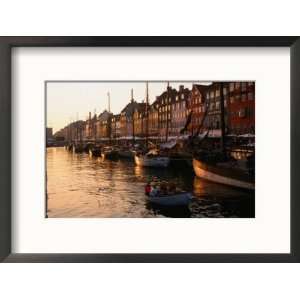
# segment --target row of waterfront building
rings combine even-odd
[[[55,134],[55,137],[70,141],[79,140],[83,141],[96,140],[123,139],[127,140],[144,138],[147,136],[151,139],[166,139],[186,135],[184,136],[195,134],[201,126],[201,131],[205,131],[209,130],[217,132],[221,127],[221,96],[224,100],[225,126],[226,133],[240,135],[240,134],[255,133],[255,82],[214,82],[207,85],[197,84],[193,84],[192,89],[185,88],[182,84],[177,90],[168,85],[167,89],[150,104],[145,100],[138,102],[134,99],[132,91],[130,101],[122,110],[119,114],[112,114],[109,110],[105,110],[98,115],[89,113],[89,117],[84,121],[80,120],[72,122]]]

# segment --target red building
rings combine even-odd
[[[228,85],[229,92],[228,113],[228,122],[229,132],[233,134],[241,134],[250,133],[255,134],[255,82],[229,82]]]
[[[158,119],[159,135],[161,139],[165,139],[169,137],[171,132],[171,122],[172,110],[172,106],[176,101],[176,97],[177,93],[176,89],[171,88],[173,87],[168,86],[166,91],[165,91],[159,96],[157,98],[155,102],[158,104]]]
[[[204,116],[205,116],[206,106],[207,105],[206,98],[208,94],[208,86],[202,85],[198,85],[194,84],[191,91],[190,96],[188,103],[188,113],[192,112],[191,122],[189,126],[189,131],[192,135],[193,134],[197,131],[199,126],[203,120]]]
[[[223,86],[224,106],[224,113],[225,129],[227,134],[236,134],[255,133],[255,82],[226,82],[221,84],[220,82],[215,82],[208,85],[193,85],[189,104],[189,108],[192,112],[192,120],[189,129],[190,133],[193,134],[199,129],[199,126],[203,124],[201,131],[209,130],[211,135],[216,135],[220,134],[221,126],[221,86]]]
[[[181,129],[185,126],[188,114],[188,103],[190,96],[191,91],[187,88],[186,88],[182,85],[181,84],[175,98],[175,102],[173,104],[172,102],[171,111],[170,132],[170,136],[174,137],[180,135],[180,133]]]

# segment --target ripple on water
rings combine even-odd
[[[137,217],[141,218],[154,217],[180,217],[187,218],[191,217],[204,218],[237,217],[254,217],[254,194],[211,183],[194,177],[193,171],[189,169],[160,169],[139,168],[132,162],[128,160],[111,161],[92,158],[85,154],[74,154],[67,151],[63,148],[47,148],[47,174],[48,212],[49,217]],[[148,203],[144,191],[144,184],[155,177],[165,180],[176,180],[177,184],[186,190],[192,192],[195,197],[189,208],[166,208],[154,206]]]

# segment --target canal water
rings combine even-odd
[[[91,157],[87,154],[80,154],[72,153],[62,148],[47,148],[47,181],[48,217],[115,217],[119,218],[126,217],[135,217],[139,218],[150,217],[230,217],[234,218],[241,217],[255,217],[254,192],[244,191],[213,183],[195,177],[192,168],[182,165],[164,169],[144,168],[136,166],[133,161],[125,160],[110,161],[99,158]],[[148,180],[156,176],[161,180],[170,180],[175,181],[177,185],[192,193],[195,197],[189,207],[165,208],[149,204],[144,193],[144,187]]]

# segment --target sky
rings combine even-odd
[[[98,114],[108,108],[108,91],[110,94],[110,107],[112,113],[117,114],[128,104],[131,98],[131,89],[133,89],[134,99],[139,102],[145,99],[146,89],[146,82],[105,82],[47,82],[47,127],[52,127],[54,133],[64,127],[72,121],[78,120],[86,120],[88,116],[89,112]],[[154,101],[156,97],[166,90],[167,82],[150,82],[148,83],[149,89],[149,100],[150,104]],[[183,85],[191,89],[193,83],[201,83],[199,82],[169,82],[170,86],[178,90],[179,85]]]

